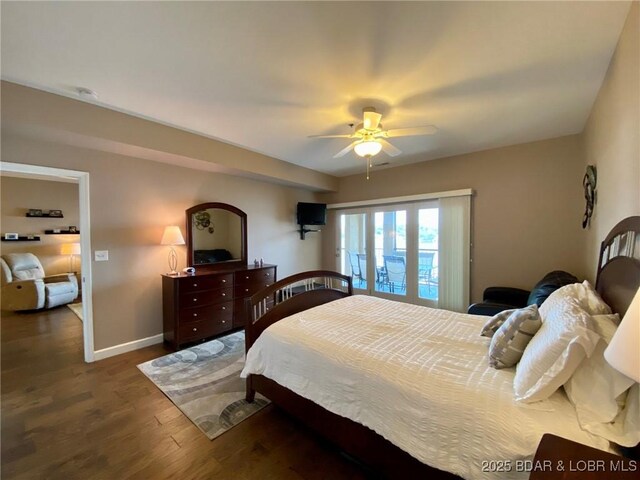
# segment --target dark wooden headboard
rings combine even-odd
[[[601,244],[596,281],[596,289],[609,306],[622,317],[625,313],[640,285],[640,216],[632,216],[620,221],[610,232]]]

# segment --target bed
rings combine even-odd
[[[524,406],[513,402],[513,369],[497,370],[486,367],[487,342],[477,334],[486,318],[394,302],[373,297],[353,296],[351,278],[329,271],[312,271],[289,277],[254,295],[250,300],[252,321],[246,328],[247,362],[243,374],[247,375],[247,399],[252,401],[256,391],[264,395],[380,475],[389,477],[426,476],[430,478],[526,478],[527,472],[495,472],[487,462],[503,459],[531,459],[543,433],[550,433],[601,449],[609,449],[609,441],[581,430],[572,405],[559,389],[546,401]],[[599,261],[596,289],[616,313],[624,314],[640,282],[640,260],[633,256],[640,252],[640,217],[632,217],[619,223],[603,241]]]

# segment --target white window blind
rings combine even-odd
[[[454,196],[439,199],[439,279],[438,283],[439,287],[438,308],[462,312],[466,311],[469,304],[470,246],[470,196]]]

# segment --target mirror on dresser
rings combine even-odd
[[[164,274],[162,278],[163,302],[163,327],[165,344],[177,350],[189,345],[242,329],[248,320],[247,298],[276,281],[277,266],[268,264],[247,265],[247,215],[236,207],[222,203],[202,203],[186,210],[187,249],[188,253],[187,264],[195,268],[195,273],[174,275]]]
[[[231,205],[223,203],[210,202],[197,205],[186,210],[187,254],[187,264],[198,269],[206,269],[211,270],[228,268],[234,264],[241,265],[247,265],[247,215],[241,210]]]

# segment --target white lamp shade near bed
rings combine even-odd
[[[628,309],[610,343],[604,353],[605,358],[610,365],[628,377],[640,383],[640,289],[638,289]]]

